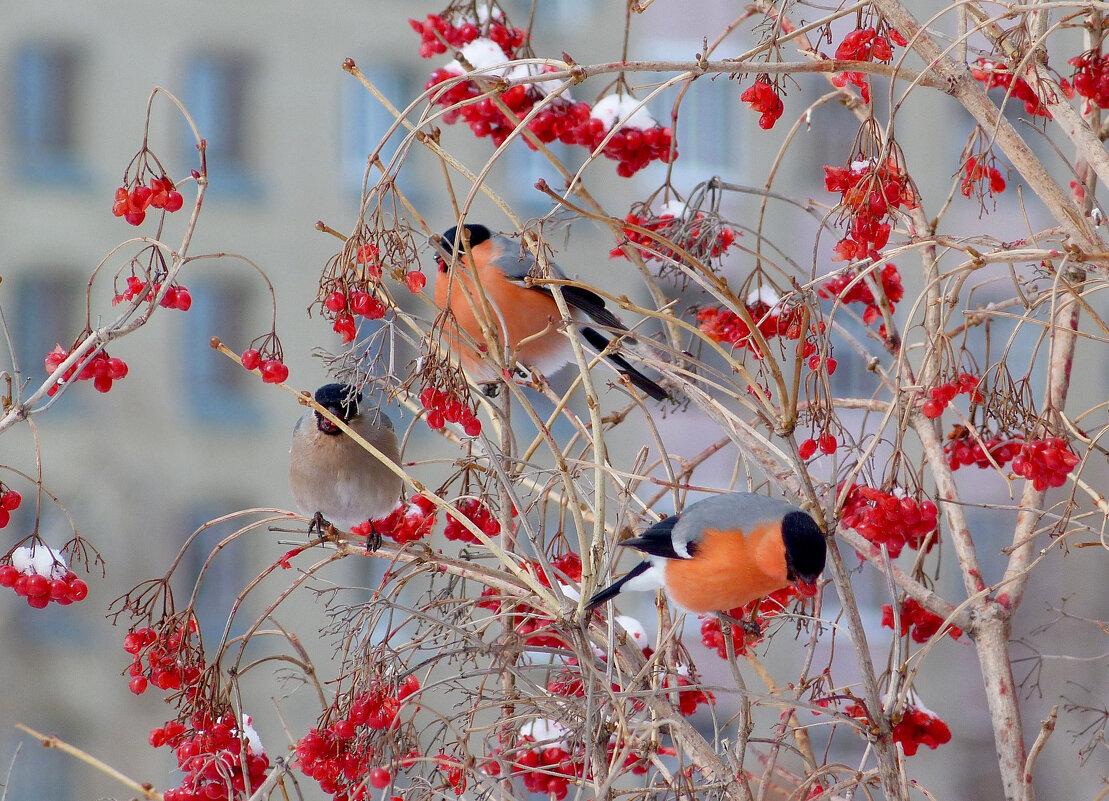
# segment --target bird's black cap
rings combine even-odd
[[[351,386],[339,383],[330,383],[322,386],[313,394],[317,403],[327,408],[344,421],[349,421],[358,411],[358,404],[362,398],[361,393],[353,390]]]
[[[782,521],[782,533],[786,554],[788,577],[792,580],[799,580],[809,584],[814,583],[824,568],[826,560],[826,545],[824,535],[811,516],[803,511],[794,511],[785,515]]]
[[[492,232],[486,227],[479,224],[466,224],[463,226],[468,233],[469,246],[472,247],[492,239]],[[440,239],[442,247],[445,253],[454,254],[454,245],[455,239],[458,233],[458,226],[454,226],[444,232]]]

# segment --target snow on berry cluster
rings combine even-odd
[[[352,528],[351,533],[360,536],[368,536],[375,531],[384,538],[391,539],[401,545],[419,540],[428,535],[434,527],[437,516],[436,507],[430,499],[423,495],[416,495],[409,502],[399,505],[386,517],[373,521],[367,521]]]
[[[501,532],[501,525],[493,515],[489,507],[477,498],[465,497],[455,503],[454,508],[484,533],[490,539],[495,537]],[[443,535],[449,540],[472,544],[480,544],[478,537],[453,516],[448,515]],[[517,513],[513,508],[511,517],[516,517]]]
[[[204,666],[203,654],[198,643],[198,626],[195,618],[190,616],[186,619],[172,618],[157,628],[147,626],[134,629],[125,636],[123,646],[125,651],[132,656],[132,662],[127,672],[130,676],[129,689],[136,694],[143,694],[150,685],[165,691],[195,688],[202,678]]]
[[[263,783],[271,765],[248,715],[244,715],[241,728],[231,712],[216,716],[199,711],[190,717],[188,726],[178,721],[171,721],[151,731],[149,742],[154,747],[168,747],[174,749],[179,767],[185,774],[179,786],[165,791],[163,795],[164,801],[212,801],[216,799],[244,801]]]
[[[901,636],[909,635],[914,642],[923,643],[935,636],[943,624],[943,619],[924,608],[921,604],[911,597],[906,597],[900,607],[900,632]],[[892,629],[896,626],[892,606],[888,604],[882,606],[881,626]],[[957,641],[963,633],[961,629],[953,625],[949,625],[944,632]]]
[[[1091,50],[1069,60],[1068,63],[1075,68],[1072,80],[1074,90],[1081,96],[1087,99],[1101,108],[1109,108],[1109,56],[1102,54],[1095,50]]]
[[[1006,188],[1006,183],[999,169],[993,165],[992,160],[981,160],[974,156],[969,156],[963,166],[964,176],[961,182],[960,190],[962,195],[969,198],[973,194],[979,197],[990,196],[1004,192]]]
[[[10,514],[19,508],[22,502],[22,495],[17,491],[0,482],[0,528],[6,527],[10,521]]]
[[[744,305],[757,330],[767,342],[780,337],[791,340],[798,340],[802,335],[801,309],[781,303],[774,291],[763,289],[751,293]],[[760,345],[751,327],[743,317],[723,307],[706,307],[697,311],[696,319],[702,332],[715,342],[729,344],[734,348],[745,348],[757,358],[763,357]],[[803,356],[808,357],[816,352],[816,344],[807,339],[803,346]],[[814,332],[820,332],[819,326],[813,326]]]
[[[505,625],[512,628],[528,647],[538,648],[542,647],[567,648],[567,638],[561,634],[550,616],[526,604],[512,603],[512,613],[505,621]],[[551,565],[574,582],[581,583],[581,560],[579,555],[572,551],[551,559]],[[531,570],[541,584],[552,589],[556,587],[565,594],[571,595],[574,591],[563,584],[560,577],[551,578],[537,561],[529,561]],[[500,592],[488,586],[481,594],[481,599],[476,605],[500,614],[502,607]]]
[[[922,706],[913,706],[904,709],[897,721],[891,721],[894,742],[901,743],[907,756],[914,756],[922,744],[933,749],[950,741],[951,733],[948,726],[936,715]],[[846,714],[869,723],[870,718],[864,707],[858,704],[852,704],[845,709]]]
[[[685,203],[675,200],[665,204],[657,216],[646,209],[640,212],[631,211],[624,220],[630,225],[622,228],[622,233],[635,248],[643,259],[658,261],[664,264],[684,261],[684,255],[631,226],[648,230],[672,242],[683,251],[699,261],[704,262],[719,258],[728,250],[736,239],[737,233],[730,227],[721,223],[716,215],[707,215],[699,210],[691,214]],[[629,258],[622,245],[610,251],[610,258]]]
[[[840,206],[848,222],[847,235],[834,246],[832,261],[852,261],[866,258],[879,259],[879,252],[887,244],[892,228],[891,222],[897,211],[914,209],[918,206],[916,190],[907,174],[893,156],[883,160],[859,157],[845,167],[824,166],[826,190],[841,194]]]
[[[442,430],[447,423],[459,424],[466,436],[477,437],[481,431],[481,423],[477,416],[475,409],[466,404],[460,393],[428,386],[421,391],[419,397],[422,407],[427,410],[426,421],[429,427],[434,430]]]
[[[836,60],[850,60],[889,63],[893,56],[893,43],[904,48],[908,43],[896,29],[888,28],[880,33],[874,26],[855,30],[847,34],[837,48],[835,55]],[[830,82],[835,86],[843,87],[850,83],[858,87],[864,102],[869,103],[871,99],[870,90],[870,82],[866,74],[856,71],[847,71],[835,75]]]
[[[1003,467],[1018,455],[1024,442],[1022,434],[1000,434],[982,435],[981,439],[974,437],[969,429],[961,425],[955,425],[949,434],[943,449],[951,470],[956,470],[963,466],[975,465],[981,469],[992,468],[995,462],[998,467]]]
[[[852,484],[846,495],[840,520],[840,526],[854,529],[873,544],[873,550],[878,553],[880,545],[885,544],[891,558],[897,558],[905,546],[917,550],[927,541],[927,552],[935,543],[935,537],[931,537],[938,529],[938,509],[931,500],[919,501],[907,496],[899,486],[889,493],[872,487]]]
[[[805,596],[796,585],[790,585],[745,605],[728,610],[726,614],[737,621],[749,620],[756,609],[762,620],[774,617],[787,610],[794,601]],[[719,617],[715,615],[701,615],[701,641],[707,648],[714,649],[721,659],[727,659],[727,639],[724,635]],[[746,654],[748,650],[762,642],[764,637],[765,625],[759,624],[760,630],[757,634],[738,624],[731,624],[731,636],[734,652],[737,656]]]
[[[1040,96],[1023,78],[1015,77],[1008,66],[984,57],[977,59],[975,66],[971,70],[972,77],[983,84],[985,89],[1002,88],[1011,96],[1023,102],[1027,113],[1033,116],[1041,116],[1051,120],[1051,115]],[[1058,87],[1065,97],[1073,97],[1074,91],[1067,81],[1063,80]],[[1054,93],[1053,87],[1045,90]]]
[[[94,388],[101,393],[110,392],[114,381],[123,379],[128,373],[128,366],[122,359],[110,357],[106,350],[102,350],[71,366],[57,382],[48,389],[48,396],[54,396],[63,385],[76,375],[77,380],[92,380]],[[49,376],[70,356],[70,351],[57,344],[54,350],[45,356],[45,369]]]
[[[141,295],[146,302],[151,303],[161,290],[162,284],[155,281],[152,286],[145,280],[135,275],[131,275],[126,279],[124,291],[114,296],[112,301],[113,305],[132,300]],[[184,312],[190,310],[192,303],[192,296],[188,289],[181,285],[174,283],[166,291],[159,304],[162,307],[179,310]]]
[[[817,294],[824,298],[838,297],[843,304],[859,303],[865,307],[862,316],[865,325],[869,325],[881,318],[881,311],[873,292],[867,282],[859,278],[855,270],[846,270],[831,277],[823,283]],[[895,310],[897,304],[903,297],[904,291],[899,271],[893,263],[885,263],[877,277],[891,313]],[[884,323],[879,326],[879,335],[885,336],[886,332]]]
[[[921,409],[924,416],[930,419],[934,419],[942,415],[943,411],[952,400],[959,394],[966,394],[974,404],[984,403],[985,398],[978,388],[980,380],[977,376],[966,372],[960,372],[955,381],[940,384],[930,389],[929,394],[929,399],[923,402]]]
[[[176,189],[173,181],[164,174],[160,177],[151,177],[149,185],[143,184],[137,176],[133,184],[126,184],[116,190],[113,208],[113,216],[122,217],[131,225],[138,226],[145,220],[147,210],[151,207],[171,213],[180,210],[183,205],[183,197]]]
[[[88,585],[68,568],[62,553],[54,550],[41,543],[37,543],[32,546],[15,548],[9,557],[11,561],[0,565],[0,587],[11,588],[17,595],[26,598],[29,607],[42,609],[53,602],[63,606],[82,601],[88,596]],[[16,491],[8,490],[0,494],[0,527],[6,525],[8,512],[18,507],[20,498]]]
[[[1050,437],[1042,440],[1028,440],[1021,447],[1019,453],[1012,459],[1012,468],[1015,473],[1033,482],[1035,489],[1041,491],[1065,484],[1068,474],[1079,463],[1079,458],[1071,449],[1065,440],[1055,437]]]
[[[550,69],[527,65],[507,66],[526,42],[526,34],[497,20],[487,20],[484,33],[471,19],[455,25],[433,15],[424,22],[410,20],[411,26],[421,34],[421,55],[430,56],[446,50],[439,36],[459,52],[461,58],[433,71],[424,89],[442,86],[432,96],[433,102],[447,109],[442,118],[449,125],[463,119],[477,138],[489,137],[498,147],[539,102],[546,105],[528,123],[529,130],[543,143],[558,142],[596,150],[615,127],[619,128],[603,147],[603,156],[618,162],[617,173],[628,178],[653,161],[667,162],[675,156],[671,128],[661,126],[635,99],[623,94],[611,94],[593,104],[573,101],[565,90],[555,96],[560,84],[555,81],[542,81],[514,86],[498,94],[496,103],[474,80],[464,79],[468,72],[462,61],[482,76],[510,79],[537,77]]]
[[[759,127],[765,130],[771,129],[784,112],[784,105],[779,94],[778,88],[765,77],[760,77],[740,95],[741,102],[748,103],[751,109],[760,113]]]
[[[420,690],[419,680],[412,674],[393,686],[374,680],[368,688],[349,696],[342,713],[336,707],[328,711],[332,721],[326,726],[314,727],[298,741],[295,747],[295,765],[305,775],[316,781],[323,792],[333,796],[334,801],[359,801],[371,795],[365,781],[378,790],[385,787],[393,780],[392,772],[380,765],[370,768],[381,760],[381,749],[371,741],[371,733],[393,729],[405,700]]]

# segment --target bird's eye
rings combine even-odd
[[[438,267],[438,271],[444,273],[448,271],[448,267],[445,261],[441,257],[437,257],[436,260]]]

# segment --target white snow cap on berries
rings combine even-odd
[[[619,615],[614,618],[616,623],[622,627],[640,649],[650,647],[650,639],[647,631],[642,622],[631,616]]]
[[[33,551],[31,547],[18,547],[12,554],[12,564],[21,574],[37,574],[45,576],[52,580],[64,578],[68,570],[64,557],[60,551],[56,551],[46,545],[39,543],[34,546]]]
[[[477,4],[476,11],[479,24],[486,24],[490,19],[499,20],[503,19],[503,12],[492,4],[491,2]]]
[[[252,751],[255,755],[264,755],[265,752],[259,735],[252,725],[252,716],[243,713],[242,718],[242,737],[245,738]]]
[[[647,111],[645,106],[641,106],[639,101],[629,96],[620,94],[612,94],[603,98],[594,105],[590,117],[601,120],[606,130],[610,130],[619,121],[623,127],[643,130],[655,127],[659,124]]]
[[[503,66],[509,61],[500,46],[490,39],[483,37],[479,37],[460,48],[460,53],[475,71],[479,71],[483,74],[494,76],[503,76],[505,72]],[[458,60],[453,60],[442,68],[449,72],[460,75],[466,72]]]
[[[676,219],[681,219],[686,213],[688,208],[686,203],[675,198],[664,204],[659,212],[659,216],[669,215]]]
[[[526,63],[528,64],[518,64],[510,69],[505,77],[510,80],[538,76],[543,74],[542,66],[538,64]],[[560,80],[547,80],[536,82],[528,85],[535,91],[545,96],[555,94],[556,90],[566,82]],[[557,95],[568,102],[573,100],[568,88]]]
[[[521,735],[533,738],[535,742],[550,746],[564,747],[566,730],[561,724],[554,720],[541,718],[537,718],[526,722],[522,725],[520,731]]]
[[[782,299],[774,289],[767,285],[761,285],[749,293],[746,299],[746,304],[749,306],[760,301],[772,308],[779,304]]]

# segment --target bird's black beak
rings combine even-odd
[[[819,573],[815,575],[800,575],[795,577],[795,586],[801,596],[806,598],[815,596],[818,590]]]
[[[317,427],[321,432],[331,435],[335,435],[340,433],[341,429],[330,420],[318,412],[315,415]],[[328,409],[341,419],[342,419],[342,414],[333,409]]]

